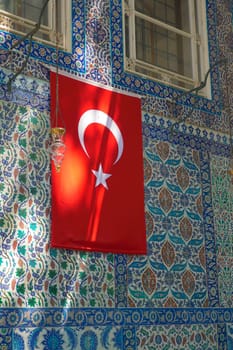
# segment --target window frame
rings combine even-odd
[[[71,0],[61,0],[61,15],[59,19],[61,26],[61,31],[58,31],[58,35],[56,35],[56,9],[55,8],[56,4],[55,0],[50,0],[48,3],[48,25],[41,24],[39,31],[33,36],[33,40],[37,41],[44,44],[54,47],[56,46],[56,36],[58,37],[58,44],[59,48],[64,50],[70,53],[72,48],[71,41],[71,28],[69,28],[69,23],[72,23],[71,18],[72,20],[71,10],[72,12]],[[7,31],[19,35],[23,35],[33,29],[37,22],[31,20],[27,18],[21,17],[15,14],[0,9],[0,30]],[[39,36],[38,33],[47,35],[49,39],[44,39]],[[21,30],[13,27],[17,26],[21,26]]]
[[[151,79],[170,86],[184,90],[188,90],[194,87],[199,86],[209,68],[209,61],[207,29],[206,10],[206,6],[203,0],[188,0],[189,10],[190,26],[190,33],[152,17],[135,10],[135,0],[123,0],[122,3],[123,9],[122,14],[123,12],[124,62],[124,70],[129,73],[141,76],[147,79]],[[160,27],[170,31],[173,33],[180,34],[190,40],[191,51],[190,53],[192,60],[191,64],[192,68],[192,79],[180,74],[138,59],[136,55],[136,17],[141,18]],[[208,79],[206,86],[199,94],[205,97],[211,98],[211,88],[210,79]],[[126,32],[126,15],[128,19],[128,31],[127,35]],[[189,84],[191,87],[185,87],[181,84]],[[126,43],[128,33],[128,47]],[[195,79],[194,77],[198,77],[200,79]],[[200,38],[199,32],[202,34]]]

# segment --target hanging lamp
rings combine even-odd
[[[51,128],[51,135],[52,139],[51,148],[51,157],[53,161],[57,172],[59,172],[61,168],[62,163],[64,156],[66,147],[63,140],[63,137],[65,133],[65,128],[58,127],[55,127]]]

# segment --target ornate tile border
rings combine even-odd
[[[175,123],[174,127],[171,126],[174,124],[171,120],[157,115],[147,113],[143,113],[143,135],[146,137],[150,137],[154,138],[157,137],[164,141],[168,141],[177,144],[181,143],[195,149],[210,152],[217,155],[223,155],[228,158],[230,154],[229,145],[229,136],[222,133],[216,132],[212,130],[208,130],[190,125],[182,123]]]
[[[115,306],[118,307],[127,307],[127,290],[128,286],[127,281],[127,256],[125,255],[115,255],[115,280],[116,282],[115,287],[116,285],[115,294]]]
[[[67,309],[63,308],[0,308],[0,328],[35,327],[65,327],[82,326],[126,326],[160,325],[189,324],[212,324],[233,323],[233,308],[228,309],[214,308],[139,308],[135,309],[131,308],[74,308]]]
[[[220,350],[224,350],[226,349],[227,339],[227,329],[226,324],[218,324],[217,327],[218,343],[218,349]]]
[[[14,103],[21,106],[29,106],[33,109],[36,109],[40,111],[50,111],[50,86],[48,80],[43,80],[33,77],[21,75],[17,77],[15,81],[12,84],[11,90],[8,89],[7,83],[9,79],[13,73],[8,70],[4,68],[0,68],[0,100],[7,101]],[[46,71],[47,74],[47,68]]]
[[[207,278],[208,290],[209,306],[215,307],[219,305],[219,294],[218,287],[217,270],[216,251],[216,247],[214,227],[214,220],[212,207],[211,188],[209,157],[208,153],[204,151],[200,152],[201,174],[202,189],[203,207],[204,229],[205,242],[206,258],[206,266]]]

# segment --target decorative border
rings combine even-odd
[[[203,207],[204,229],[205,242],[206,258],[206,268],[208,288],[208,294],[209,306],[215,307],[219,305],[219,300],[218,281],[217,270],[216,251],[217,251],[215,239],[214,224],[213,212],[212,207],[211,188],[210,169],[210,165],[209,154],[206,152],[200,152],[200,161],[202,192]]]
[[[226,309],[220,308],[150,308],[139,308],[135,309],[131,308],[51,308],[21,308],[15,309],[7,308],[0,308],[0,328],[33,327],[60,327],[66,326],[71,327],[76,326],[134,326],[153,325],[196,324],[212,324],[233,323],[233,308]]]
[[[218,324],[217,327],[218,343],[218,349],[221,350],[226,350],[227,338],[227,329],[226,324]],[[231,350],[230,348],[229,350]]]
[[[154,128],[168,129],[169,136],[166,138],[171,142],[177,143],[180,136],[186,135],[192,139],[192,145],[199,150],[202,146],[206,151],[206,146],[210,152],[223,154],[228,157],[228,152],[229,140],[230,142],[229,136],[222,133],[217,132],[213,130],[207,130],[203,128],[188,124],[180,123],[173,122],[167,118],[162,117],[151,113],[144,112],[143,115],[144,123],[143,127],[148,127],[147,131],[148,135],[150,134],[150,130]],[[154,134],[153,131],[152,138]]]
[[[123,330],[123,338],[124,350],[135,350],[137,349],[136,338],[136,331],[135,327],[131,327],[133,326],[129,327],[124,327]]]
[[[192,148],[201,151],[206,151],[212,153],[216,155],[221,155],[226,157],[230,157],[229,138],[227,135],[221,134],[213,131],[209,131],[193,126],[181,123],[179,124],[175,123],[174,129],[172,129],[173,123],[168,119],[147,113],[144,113],[143,134],[145,137],[149,137],[156,138],[176,144],[181,144]]]
[[[125,255],[115,255],[115,282],[116,280],[115,287],[115,306],[118,307],[127,307],[127,256]]]
[[[34,109],[41,111],[50,111],[50,85],[48,81],[43,81],[37,78],[21,75],[17,77],[15,81],[12,84],[11,90],[8,89],[7,83],[12,75],[13,73],[7,69],[0,67],[0,100],[9,102],[14,103],[21,106],[28,106]]]

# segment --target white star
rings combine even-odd
[[[106,181],[111,175],[112,174],[104,173],[102,167],[102,166],[100,163],[98,171],[92,170],[93,174],[96,176],[96,180],[95,187],[96,187],[102,184],[107,190],[108,188]]]

